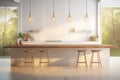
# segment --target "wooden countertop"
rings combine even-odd
[[[5,48],[117,48],[117,46],[115,46],[108,44],[26,44],[22,45],[9,45],[2,47]]]

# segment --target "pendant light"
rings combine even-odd
[[[87,8],[88,4],[87,6],[87,0],[86,1],[86,13],[84,18],[84,22],[88,22],[88,15]]]
[[[31,22],[32,22],[31,10],[31,0],[29,2],[30,11],[29,9],[28,21]]]
[[[55,4],[54,0],[53,1],[53,11],[52,18],[52,22],[55,22],[56,20],[54,10],[54,2]]]
[[[72,22],[72,18],[70,12],[70,0],[69,1],[69,9],[68,7],[69,11],[67,19],[68,22]]]

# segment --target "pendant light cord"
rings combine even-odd
[[[87,0],[86,1],[86,17],[88,15],[87,8]]]
[[[68,15],[68,19],[67,17],[68,21],[68,22],[72,22],[71,14],[69,13],[71,12],[70,9],[71,4],[70,6],[70,0],[69,0],[68,4],[69,2],[68,7],[69,12]]]
[[[53,1],[53,16],[54,14],[54,0]]]
[[[55,6],[54,5],[55,1],[53,0],[53,11],[52,18],[52,22],[55,22],[56,21],[54,11]]]
[[[28,18],[29,22],[32,22],[31,10],[31,0],[29,2],[29,8],[30,6]]]
[[[30,1],[30,15],[31,13],[31,0]]]
[[[69,16],[70,14],[70,0],[69,1]]]

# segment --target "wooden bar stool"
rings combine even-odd
[[[25,55],[25,63],[24,61],[25,65],[27,63],[33,63],[34,66],[34,62],[33,53],[35,51],[31,50],[27,50],[23,52],[27,53]],[[32,61],[27,61],[29,59]]]
[[[99,64],[102,68],[102,65],[100,55],[101,50],[91,50],[92,54],[91,58],[90,65],[92,68],[92,64],[96,64],[97,63],[99,67]],[[97,56],[95,57],[97,57],[97,61],[93,61],[94,55],[96,52]]]
[[[85,63],[86,67],[88,67],[87,62],[86,54],[86,50],[77,50],[78,53],[77,58],[77,62],[76,66],[78,66],[79,63]],[[80,59],[80,54],[83,53],[84,59],[86,61],[82,62],[78,59]]]
[[[49,61],[48,50],[39,50],[40,52],[40,58],[41,56],[40,61],[40,66],[41,64],[42,63],[48,63],[49,66]],[[46,60],[48,61],[42,61],[43,55],[44,54],[46,53]]]

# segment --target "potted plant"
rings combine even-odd
[[[94,35],[90,37],[90,40],[93,41],[98,41],[98,36],[96,35]]]
[[[22,45],[23,33],[19,32],[21,33],[18,33],[18,44],[21,45]]]

